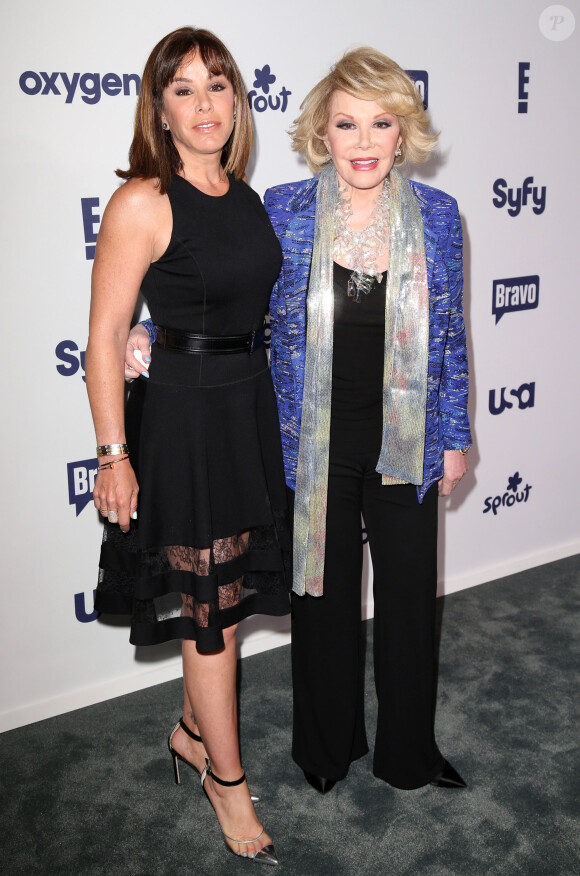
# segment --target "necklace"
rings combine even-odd
[[[361,302],[362,294],[369,295],[376,281],[380,284],[384,275],[378,270],[377,263],[378,257],[388,246],[390,234],[390,185],[387,177],[377,198],[370,216],[368,226],[355,232],[352,228],[350,222],[353,213],[352,200],[348,195],[346,188],[340,189],[335,211],[335,224],[333,258],[338,261],[346,262],[353,270],[347,286],[347,295],[357,303]]]

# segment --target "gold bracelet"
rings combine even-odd
[[[120,457],[119,459],[112,460],[109,462],[104,463],[99,466],[99,471],[107,469],[113,469],[117,464],[129,459],[128,455]]]
[[[104,456],[119,454],[125,454],[129,452],[128,444],[124,443],[122,444],[109,444],[97,446],[96,450],[96,454],[98,458]]]
[[[459,452],[464,456],[466,456],[470,448],[470,446],[463,448],[459,448]]]

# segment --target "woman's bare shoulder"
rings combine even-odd
[[[167,199],[165,195],[160,195],[158,180],[154,179],[143,179],[133,178],[122,184],[114,193],[109,202],[109,206],[116,210],[136,212],[138,214],[144,211],[153,213],[162,208]]]

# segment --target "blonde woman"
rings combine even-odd
[[[305,156],[315,178],[269,189],[264,202],[283,249],[283,268],[270,300],[272,334],[271,367],[278,402],[287,485],[295,493],[292,646],[294,709],[293,755],[309,782],[323,794],[347,774],[350,763],[368,751],[364,720],[360,633],[362,556],[361,513],[366,527],[373,566],[375,684],[379,701],[373,774],[398,788],[416,788],[429,783],[460,788],[466,784],[440,753],[434,738],[435,676],[434,624],[437,575],[437,497],[449,495],[468,469],[466,454],[471,442],[467,411],[468,377],[462,302],[462,230],[456,202],[444,192],[402,178],[397,168],[406,161],[425,161],[437,141],[414,83],[394,61],[370,47],[348,52],[306,98],[293,130],[293,148]]]

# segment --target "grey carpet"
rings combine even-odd
[[[441,635],[437,724],[438,745],[470,784],[466,791],[428,788],[399,792],[372,777],[370,755],[352,765],[348,778],[324,798],[310,788],[289,756],[291,717],[289,646],[245,659],[241,664],[241,729],[243,756],[252,789],[262,796],[257,810],[275,841],[283,876],[339,876],[356,873],[439,876],[443,874],[580,874],[578,721],[578,640],[580,589],[580,560],[576,556],[439,599]],[[165,737],[180,713],[181,682],[170,682],[1,735],[0,866],[6,874],[83,874],[115,876],[241,874],[259,865],[230,856],[222,843],[216,819],[191,770],[182,768],[182,786],[175,786]],[[372,741],[376,714],[371,665],[367,665],[368,739]],[[363,625],[368,654],[372,654],[372,622]]]

